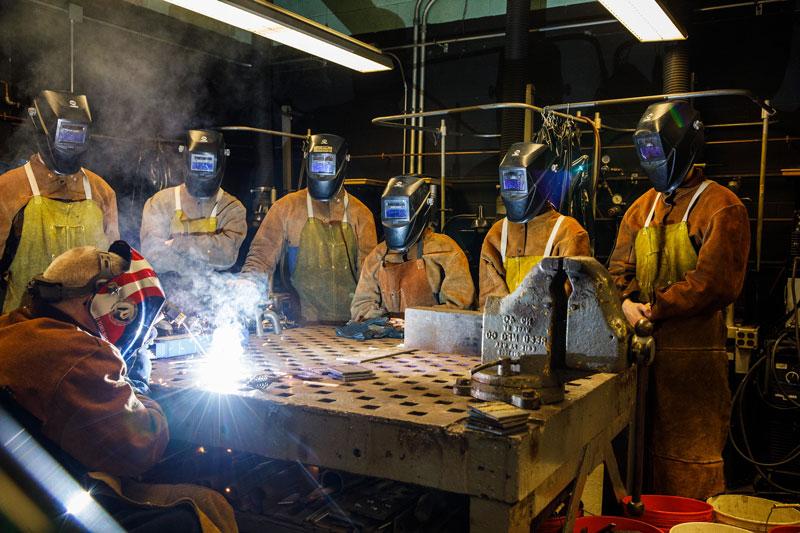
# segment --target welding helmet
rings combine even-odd
[[[190,195],[196,198],[204,199],[213,197],[220,188],[224,173],[226,159],[230,152],[226,149],[223,135],[219,132],[207,130],[188,130],[187,135],[187,142],[178,149],[184,154],[186,169],[185,185]]]
[[[318,134],[310,137],[306,150],[305,156],[306,173],[308,177],[308,192],[315,200],[327,201],[334,197],[340,190],[345,178],[345,172],[349,158],[348,147],[345,139],[339,136],[330,134]]]
[[[675,190],[686,178],[701,150],[704,142],[703,124],[698,113],[689,102],[680,100],[653,104],[648,107],[638,124],[633,138],[640,164],[647,174],[657,192],[668,194]]]
[[[398,176],[390,179],[382,195],[381,202],[381,218],[387,247],[390,252],[405,253],[410,247],[416,243],[429,223],[435,194],[433,188],[427,179],[416,176]]]
[[[58,174],[69,175],[78,172],[81,168],[84,155],[87,151],[92,120],[86,96],[63,92],[44,90],[34,99],[33,106],[28,111],[37,133],[37,142],[40,154],[46,166]]]
[[[555,156],[547,145],[527,142],[513,144],[503,158],[499,168],[500,194],[506,209],[506,214],[509,221],[517,223],[526,223],[540,213],[549,202],[555,192],[559,187],[557,174],[552,168]]]

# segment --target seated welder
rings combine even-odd
[[[482,308],[489,296],[504,296],[514,291],[533,267],[545,256],[591,256],[591,249],[588,234],[576,219],[557,213],[550,200],[562,188],[556,173],[550,170],[555,158],[547,145],[531,143],[517,143],[511,146],[501,162],[499,172],[501,197],[506,208],[507,216],[493,225],[487,234],[482,246],[479,273],[479,304]]]
[[[0,294],[4,295],[3,312],[9,312],[20,305],[30,279],[44,270],[56,256],[75,246],[92,245],[104,248],[119,237],[116,197],[110,186],[98,175],[81,167],[89,147],[92,120],[86,96],[46,90],[38,95],[28,111],[33,123],[38,150],[24,166],[10,170],[0,177]]]
[[[460,309],[468,309],[474,301],[475,292],[466,256],[456,242],[446,235],[435,233],[429,226],[434,200],[434,189],[425,178],[412,176],[401,176],[390,179],[382,195],[381,218],[386,240],[378,245],[366,258],[351,306],[352,320],[360,321],[390,314],[402,314],[409,307],[442,305]]]
[[[363,203],[348,194],[343,187],[349,154],[345,140],[333,134],[313,135],[304,150],[304,165],[309,187],[284,196],[272,206],[254,238],[242,272],[265,285],[271,281],[280,260],[286,262],[291,284],[298,294],[302,319],[307,322],[346,322],[350,317],[350,307],[362,264],[367,255],[376,246],[376,231],[373,215]]]
[[[206,130],[188,130],[186,144],[180,148],[184,156],[184,184],[159,191],[145,203],[143,212],[140,235],[142,251],[150,260],[161,277],[171,301],[182,307],[191,308],[194,297],[192,288],[194,281],[202,281],[210,272],[227,270],[236,263],[240,247],[246,235],[246,210],[240,201],[221,188],[228,153],[222,133]]]
[[[222,496],[205,488],[189,486],[150,486],[114,476],[138,476],[156,464],[162,456],[169,438],[166,418],[158,404],[134,388],[135,382],[149,380],[149,364],[130,363],[139,370],[137,377],[130,374],[124,359],[138,354],[162,308],[165,295],[149,263],[123,241],[115,241],[106,253],[92,246],[76,247],[56,257],[45,271],[29,283],[29,304],[0,317],[0,385],[5,395],[25,417],[29,431],[39,437],[73,475],[90,488],[92,494],[126,530],[147,531],[198,531],[211,520],[224,531],[236,530],[232,510]],[[185,510],[186,497],[195,505],[195,513]],[[147,503],[138,506],[131,499]]]

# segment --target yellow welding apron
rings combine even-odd
[[[703,499],[725,490],[722,455],[729,427],[730,405],[725,347],[717,330],[723,327],[722,310],[714,310],[694,316],[675,318],[657,322],[655,336],[657,352],[651,369],[652,375],[649,386],[648,437],[651,466],[651,481],[653,493],[677,495]],[[635,242],[637,280],[640,285],[640,301],[655,303],[658,291],[684,279],[686,273],[695,269],[698,257],[691,240],[688,225],[688,214],[710,182],[706,181],[700,185],[689,203],[680,223],[667,225],[650,225],[661,195],[657,195],[643,228],[638,232]]]
[[[85,199],[78,201],[63,201],[42,197],[30,163],[24,167],[33,195],[23,210],[23,225],[18,247],[8,271],[5,275],[7,286],[3,308],[4,313],[19,307],[28,284],[33,277],[44,272],[54,258],[72,248],[91,244],[104,251],[110,244],[104,231],[104,214],[101,208],[92,198],[91,186],[87,176],[82,169]]]
[[[173,237],[180,235],[191,235],[216,234],[218,226],[217,221],[217,216],[219,204],[223,196],[223,190],[220,188],[217,193],[215,203],[209,216],[190,220],[182,209],[182,204],[180,196],[180,192],[184,185],[180,185],[174,188],[175,211],[170,224],[170,236]]]
[[[512,293],[522,282],[531,269],[537,265],[543,258],[551,256],[552,251],[555,241],[556,235],[565,217],[561,214],[555,224],[548,238],[543,255],[508,257],[506,255],[508,236],[508,226],[509,222],[507,218],[503,218],[501,234],[501,255],[505,271],[505,279],[509,292]]]
[[[349,199],[345,192],[344,199],[344,214],[342,220],[327,223],[315,218],[310,194],[307,194],[307,205],[308,219],[301,232],[295,267],[291,275],[291,281],[300,299],[302,319],[309,322],[346,322],[350,317],[350,307],[357,283],[357,240],[354,230],[348,222],[347,212]]]

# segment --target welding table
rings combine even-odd
[[[567,383],[566,401],[532,412],[528,432],[510,436],[498,436],[466,429],[467,407],[478,400],[454,395],[451,389],[456,378],[468,375],[469,368],[479,363],[480,357],[407,350],[396,340],[357,341],[336,337],[333,328],[319,326],[284,331],[281,336],[250,337],[247,355],[249,368],[242,379],[264,372],[296,373],[303,368],[343,364],[337,357],[387,356],[363,364],[376,372],[374,379],[347,383],[328,379],[304,379],[286,376],[263,391],[241,385],[224,392],[212,392],[196,385],[201,360],[190,357],[153,361],[152,390],[166,412],[172,437],[194,443],[254,453],[270,458],[299,461],[358,474],[395,480],[465,495],[470,497],[470,529],[477,532],[529,532],[530,522],[575,481],[580,495],[584,478],[612,454],[610,441],[630,423],[635,397],[635,375],[629,370],[619,374],[596,374]],[[614,461],[608,472],[617,487],[622,484]]]

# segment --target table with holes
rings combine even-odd
[[[630,371],[619,374],[597,374],[568,383],[565,401],[533,411],[527,432],[511,436],[498,436],[465,429],[468,407],[477,400],[453,395],[452,384],[480,361],[478,357],[407,350],[396,340],[385,339],[362,342],[335,337],[334,328],[321,326],[287,330],[280,336],[250,337],[245,365],[235,370],[241,375],[232,386],[214,387],[213,373],[228,374],[230,367],[209,368],[202,359],[193,357],[153,361],[152,389],[169,418],[171,436],[200,445],[224,447],[277,459],[292,460],[469,495],[471,531],[528,531],[533,520],[586,469],[600,463],[603,450],[589,454],[597,442],[608,442],[626,427],[632,415],[635,380]],[[323,377],[301,375],[304,371],[344,364],[341,358],[356,359],[385,356],[362,364],[375,372],[373,379],[346,383]],[[262,391],[245,386],[248,379],[263,372],[283,376]]]

